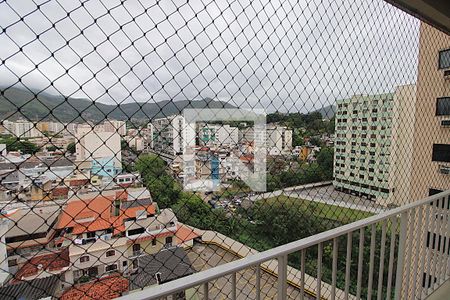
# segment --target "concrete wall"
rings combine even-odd
[[[194,228],[195,232],[202,236],[202,242],[209,244],[213,244],[222,248],[242,258],[248,256],[258,253],[258,251],[215,231],[205,231]],[[289,284],[295,287],[300,287],[301,281],[301,272],[294,268],[288,266],[287,275],[288,284]],[[305,292],[311,296],[315,296],[315,290],[318,284],[316,277],[305,274]],[[274,276],[278,276],[278,264],[277,260],[273,259],[261,264],[261,269],[266,272]],[[326,299],[331,299],[331,285],[321,281],[321,296]],[[336,299],[345,299],[345,295],[344,290],[336,289]],[[355,299],[357,298],[350,294],[348,299]]]
[[[434,143],[450,144],[450,129],[440,125],[440,121],[447,117],[441,116],[436,116],[436,98],[446,96],[450,96],[450,84],[449,80],[444,79],[443,70],[438,70],[438,60],[439,50],[450,49],[450,37],[427,24],[422,23],[420,29],[419,52],[418,78],[417,83],[417,99],[415,115],[415,125],[414,144],[412,164],[412,177],[410,193],[410,201],[418,200],[427,196],[430,188],[440,189],[441,190],[450,189],[450,179],[449,175],[443,175],[439,173],[439,162],[432,162],[432,148]]]
[[[409,192],[411,188],[412,166],[412,162],[414,145],[414,126],[416,98],[416,85],[404,85],[396,88],[394,95],[394,101],[392,125],[392,142],[390,160],[391,170],[389,174],[389,184],[391,192],[388,200],[388,204],[393,204],[399,206],[410,202],[409,196]]]

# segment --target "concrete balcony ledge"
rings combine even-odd
[[[424,299],[429,300],[437,300],[450,299],[450,280],[448,280],[443,284],[439,287],[439,288],[426,298]]]

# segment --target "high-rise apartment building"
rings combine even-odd
[[[164,153],[175,156],[183,154],[187,145],[195,144],[195,128],[192,128],[186,124],[184,117],[180,115],[175,115],[167,117],[156,119],[152,121],[153,133],[153,149],[157,152]]]
[[[389,179],[391,146],[392,128],[392,117],[394,102],[394,93],[367,96],[357,95],[350,98],[337,101],[334,181],[334,185],[336,189],[367,197],[381,203],[385,203],[389,197],[390,192]]]
[[[413,151],[411,187],[409,196],[412,201],[450,188],[450,61],[450,37],[427,24],[422,22],[420,29],[417,89],[417,99],[415,115],[414,147]]]
[[[286,127],[278,126],[267,126],[266,131],[266,144],[267,150],[269,155],[279,155],[292,150],[292,130],[290,130]]]
[[[265,132],[257,131],[252,127],[248,127],[244,129],[239,131],[239,143],[243,145],[249,144],[252,145],[256,140],[265,145],[268,155],[280,155],[284,153],[292,151],[292,131],[286,127],[270,125],[269,124],[266,128]]]
[[[23,120],[18,120],[14,122],[6,120],[4,120],[3,125],[5,129],[5,134],[9,134],[14,136],[18,138],[28,138],[39,137],[43,136],[42,132],[36,127],[34,123],[29,121]]]
[[[104,131],[107,132],[117,132],[120,136],[124,137],[127,133],[126,126],[126,122],[124,121],[114,120],[106,119],[103,123]]]

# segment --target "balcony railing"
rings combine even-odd
[[[268,272],[277,277],[277,299],[287,299],[287,285],[295,286],[300,291],[300,295],[313,295],[318,299],[372,299],[423,299],[430,295],[449,279],[450,191],[446,191],[419,201],[346,225],[225,264],[164,284],[148,288],[128,296],[123,296],[122,299],[158,299],[181,293],[191,289],[202,299],[215,298],[211,293],[219,278],[226,278],[231,284],[229,298],[237,299],[240,292],[238,285],[242,285],[245,280],[252,280],[256,290],[255,299],[261,299],[262,286],[261,277],[263,272]],[[256,276],[251,279],[245,279],[238,274],[249,269],[254,269]],[[294,255],[299,255],[299,264],[292,266],[290,258]],[[311,274],[311,264],[315,269],[315,274]],[[331,273],[323,271],[330,266]],[[312,252],[316,257],[311,257]]]

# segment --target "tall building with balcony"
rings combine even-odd
[[[411,200],[416,200],[450,188],[450,70],[450,36],[423,22],[420,29],[417,88],[417,98],[415,118],[414,145],[414,150],[412,162],[412,179],[410,193]]]
[[[375,199],[380,202],[384,202],[388,199],[390,191],[389,180],[391,140],[392,128],[392,115],[394,103],[394,93],[367,96],[357,95],[350,98],[337,101],[335,154],[334,185],[336,189]]]

